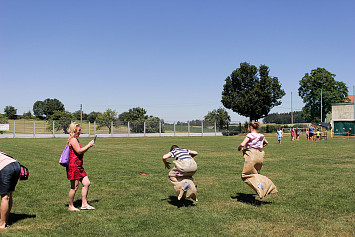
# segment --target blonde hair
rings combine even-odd
[[[250,122],[249,125],[251,127],[255,129],[256,130],[258,130],[260,126],[260,123],[257,121],[252,121],[254,122]]]
[[[70,136],[74,137],[76,129],[81,126],[81,125],[75,122],[73,122],[69,125],[69,129],[68,127],[67,131],[70,135]]]

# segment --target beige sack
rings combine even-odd
[[[191,198],[196,201],[198,201],[196,196],[197,192],[196,187],[193,181],[192,177],[190,178],[177,178],[179,182],[173,182],[174,188],[175,191],[178,196],[178,200],[180,200],[182,198]]]
[[[278,192],[276,187],[271,180],[267,177],[259,174],[262,167],[264,155],[265,155],[264,151],[260,151],[256,149],[248,149],[243,151],[244,158],[245,160],[242,175],[242,180],[246,183],[255,191],[256,191],[261,199],[270,193],[274,193]]]

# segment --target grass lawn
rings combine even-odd
[[[6,236],[355,236],[355,139],[339,138],[316,142],[308,142],[304,139],[292,142],[284,137],[281,146],[277,142],[276,135],[268,138],[270,145],[265,148],[266,155],[261,173],[267,176],[275,183],[279,192],[268,196],[261,201],[255,194],[252,189],[241,181],[240,177],[243,166],[242,154],[235,149],[243,139],[244,135],[233,137],[168,137],[146,138],[99,138],[95,147],[89,150],[84,157],[84,166],[92,184],[88,198],[90,204],[98,209],[92,211],[68,212],[67,207],[69,185],[64,168],[57,163],[66,142],[65,138],[35,139],[0,139],[0,150],[13,156],[30,169],[29,181],[19,181],[14,194],[14,205],[9,222],[10,226],[0,234]],[[195,183],[198,187],[198,204],[189,200],[177,201],[174,190],[167,177],[169,171],[165,169],[161,158],[173,144],[199,151],[196,160],[199,168],[195,176]],[[76,196],[76,205],[80,206],[81,202],[80,191]],[[80,138],[81,145],[86,145],[90,138]]]

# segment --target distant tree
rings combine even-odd
[[[65,111],[64,104],[57,99],[52,99],[48,98],[43,101],[36,101],[33,106],[33,111],[35,116],[41,119],[45,118],[47,119],[52,115],[54,114],[54,111]]]
[[[48,124],[47,128],[51,131],[53,130],[53,121],[55,121],[55,131],[64,130],[62,131],[66,134],[68,133],[67,130],[71,122],[71,121],[76,120],[76,117],[71,113],[67,111],[54,111],[54,113],[48,117]]]
[[[158,133],[160,132],[159,129],[161,125],[161,131],[163,133],[165,129],[164,128],[163,123],[161,123],[161,119],[157,117],[151,116],[145,120],[146,124],[146,133]],[[159,123],[161,124],[160,126]]]
[[[73,114],[76,118],[76,119],[80,121],[81,117],[81,112],[79,109],[77,112],[76,110]],[[83,112],[82,115],[82,119],[84,120],[88,120],[88,114],[87,114]]]
[[[117,119],[117,112],[115,110],[107,109],[104,113],[100,113],[97,117],[98,128],[100,129],[102,127],[107,127],[109,130],[109,134],[111,134],[112,124],[111,122],[115,122]]]
[[[191,120],[190,122],[190,126],[202,126],[202,120]]]
[[[31,111],[27,111],[29,112],[24,112],[23,114],[23,118],[26,119],[32,119],[33,116],[32,115]]]
[[[329,72],[323,68],[318,68],[313,70],[312,70],[310,74],[306,73],[304,77],[299,82],[300,87],[298,89],[299,96],[302,98],[305,105],[302,109],[302,115],[304,119],[308,122],[320,122],[321,118],[321,89],[322,91],[322,121],[324,121],[326,114],[331,111],[332,103],[337,103],[344,102],[344,99],[348,99],[347,97],[348,93],[348,89],[344,82],[339,82],[334,79],[336,75]]]
[[[36,117],[40,119],[44,119],[44,115],[45,105],[43,101],[36,101],[33,106],[33,112]]]
[[[225,108],[230,109],[243,116],[248,117],[252,120],[257,120],[266,116],[272,108],[281,104],[280,99],[286,94],[282,89],[277,77],[273,77],[269,76],[269,69],[266,65],[261,65],[258,70],[256,66],[243,62],[240,67],[233,71],[232,74],[225,79],[225,84],[222,93],[222,99],[221,101]]]
[[[89,113],[87,117],[87,121],[88,119],[91,123],[95,123],[94,122],[97,118],[99,116],[100,112],[96,112],[92,111],[94,112]]]
[[[131,132],[138,133],[143,133],[144,131],[144,121],[149,118],[148,117],[146,114],[147,111],[143,108],[137,107],[133,108],[130,108],[128,112],[124,112],[119,115],[120,122],[121,121],[130,122],[130,128]]]
[[[286,124],[291,124],[291,112],[287,112],[289,113],[273,113],[269,114],[264,118],[263,119],[263,123],[267,123]],[[293,114],[293,123],[306,123],[305,119],[302,116],[302,112],[300,111],[294,111]]]
[[[16,119],[17,117],[17,109],[16,109],[12,106],[6,106],[4,110],[5,116],[10,119]]]
[[[221,130],[225,128],[231,120],[230,116],[229,116],[227,111],[224,108],[220,107],[222,108],[211,110],[213,111],[209,111],[207,115],[204,116],[204,119],[207,125],[214,125],[215,122],[218,129],[219,130]]]

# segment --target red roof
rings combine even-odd
[[[348,95],[349,100],[350,99],[350,101],[349,102],[354,102],[354,95]],[[348,101],[347,102],[348,102]]]

